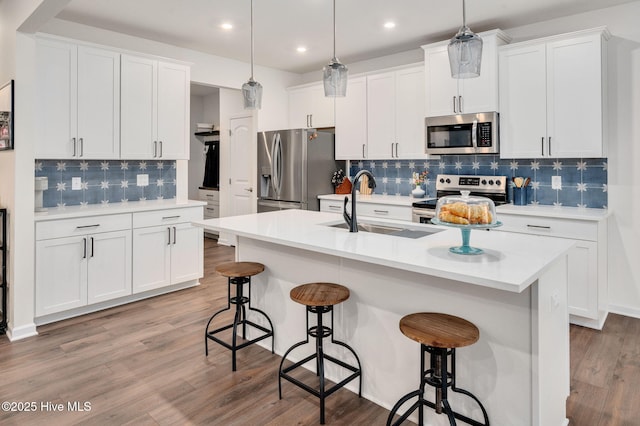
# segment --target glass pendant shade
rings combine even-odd
[[[261,84],[250,77],[249,81],[245,82],[242,87],[243,101],[244,105],[244,109],[261,109],[262,93],[263,88]]]
[[[472,78],[480,76],[483,43],[481,38],[474,33],[467,27],[462,26],[459,31],[451,40],[448,46],[448,53],[450,64],[451,74],[453,78]]]
[[[323,67],[323,74],[324,92],[326,97],[342,97],[346,96],[346,92],[348,76],[348,69],[344,64],[340,63],[338,59],[334,57],[327,65]]]

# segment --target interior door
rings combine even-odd
[[[248,214],[256,212],[256,193],[254,190],[254,183],[256,179],[256,133],[253,127],[253,116],[240,116],[230,119],[230,169],[230,201],[229,216]]]

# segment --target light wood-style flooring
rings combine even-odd
[[[38,336],[12,343],[0,336],[0,401],[36,402],[36,412],[0,412],[0,425],[187,425],[305,425],[318,423],[318,399],[288,383],[283,383],[283,400],[278,399],[277,374],[280,358],[255,344],[238,352],[238,372],[231,373],[231,353],[211,341],[209,358],[204,356],[204,325],[211,314],[226,305],[226,280],[214,272],[215,265],[233,259],[233,248],[218,246],[213,240],[205,239],[205,277],[197,287],[80,317],[40,327]],[[571,396],[568,403],[568,413],[572,426],[640,426],[640,320],[611,314],[604,330],[600,332],[580,327],[571,326]],[[327,399],[326,424],[343,425],[384,425],[388,411],[342,388]],[[90,403],[90,411],[69,412],[68,402]],[[63,404],[63,411],[52,411],[56,404]],[[49,403],[49,412],[41,405]]]

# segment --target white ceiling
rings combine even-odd
[[[250,0],[71,0],[66,8],[59,13],[58,18],[247,62],[250,57]],[[462,22],[462,2],[441,0],[336,0],[337,56],[345,64],[417,48],[422,44],[452,37]],[[332,0],[254,0],[255,64],[301,73],[319,69],[332,57]],[[635,0],[468,0],[467,5],[467,25],[476,32],[497,28],[508,28],[630,2]],[[387,20],[395,21],[396,27],[390,30],[382,27]],[[233,30],[223,30],[220,26],[224,21],[234,24]],[[300,44],[309,49],[303,54],[295,52]]]

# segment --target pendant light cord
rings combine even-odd
[[[336,13],[335,0],[333,0],[333,57],[335,60],[336,56]]]
[[[253,26],[253,0],[251,0],[250,5],[251,10],[250,13],[251,45],[251,80],[253,80],[254,72],[254,47]]]
[[[466,9],[465,0],[462,0],[463,6],[463,27],[466,27]]]

